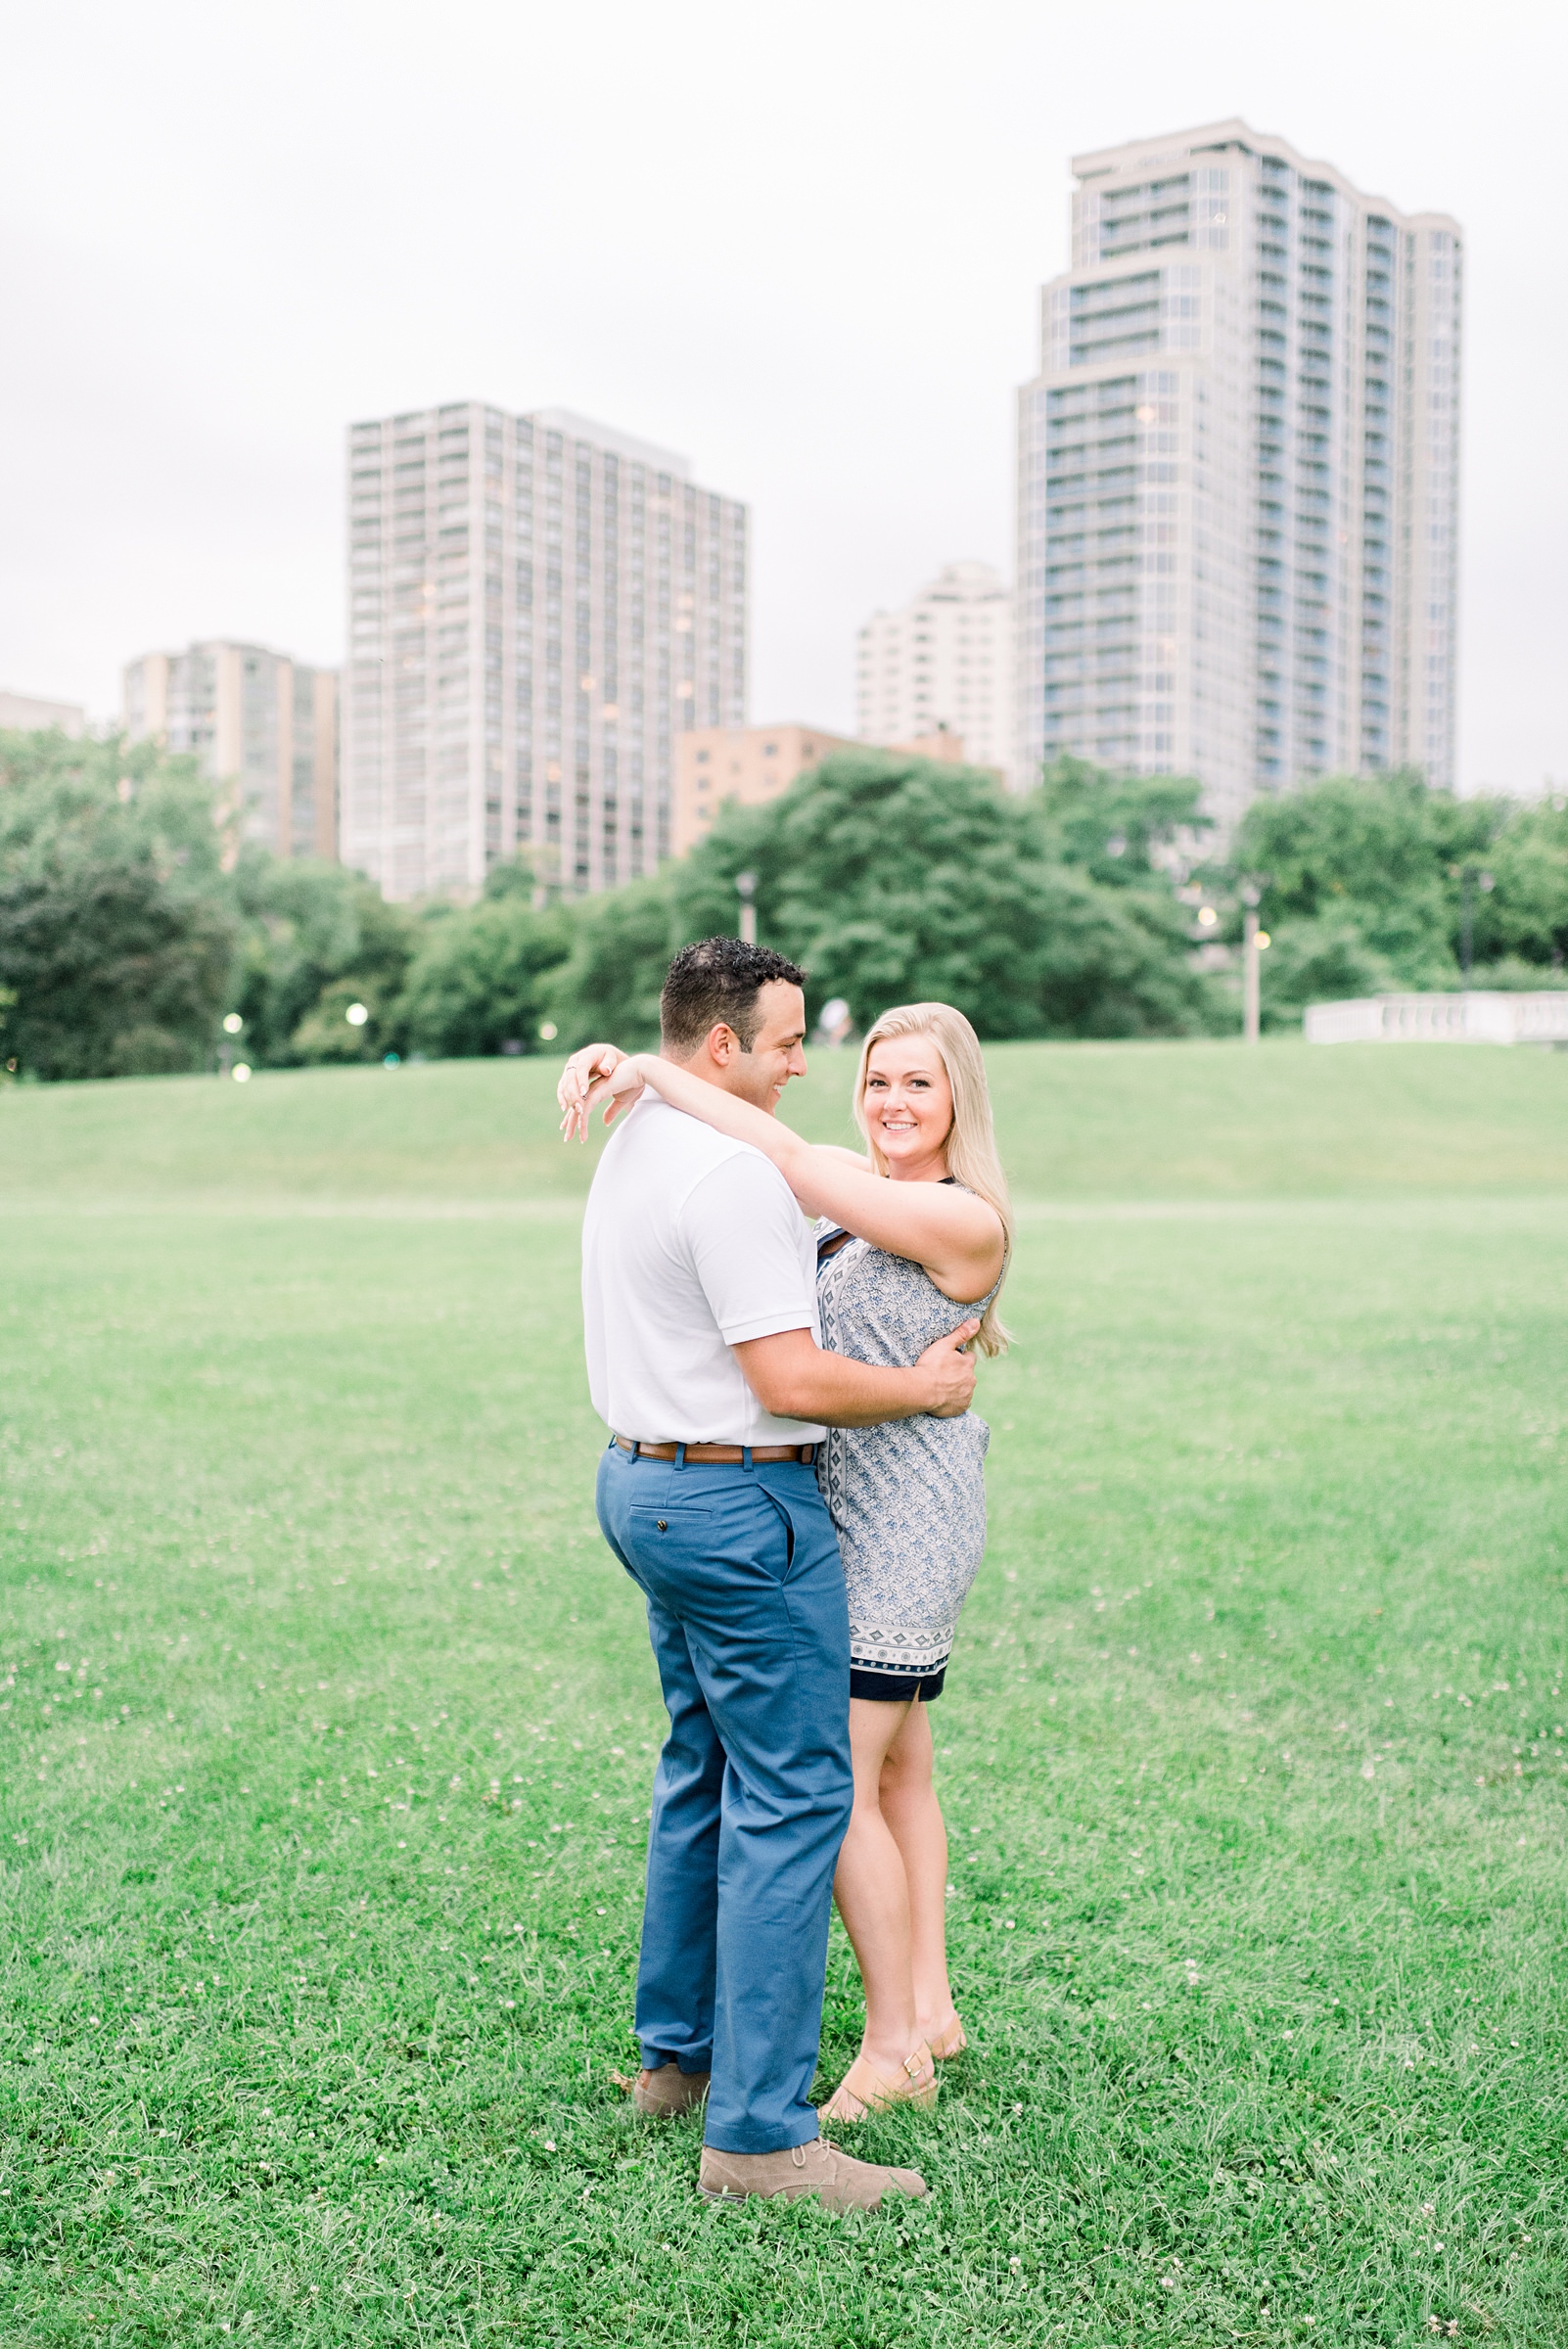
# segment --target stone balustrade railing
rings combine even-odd
[[[1452,993],[1394,994],[1311,1005],[1305,1013],[1305,1035],[1309,1042],[1450,1040],[1512,1044],[1516,1043],[1568,1044],[1568,990],[1522,992],[1473,990]]]

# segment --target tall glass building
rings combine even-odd
[[[1274,138],[1233,120],[1074,159],[1072,269],[1041,290],[1041,373],[1020,392],[1018,442],[1019,764],[1025,778],[1064,751],[1121,769],[1197,774],[1212,813],[1228,827],[1255,794],[1321,773],[1417,766],[1437,786],[1453,782],[1462,235],[1449,216],[1406,214]]]
[[[342,857],[377,880],[390,898],[473,893],[494,861],[524,855],[543,886],[581,895],[650,871],[669,852],[674,740],[685,728],[745,723],[748,689],[749,516],[744,505],[695,484],[686,459],[559,409],[515,416],[474,401],[355,424],[348,433],[349,652],[344,698]]]

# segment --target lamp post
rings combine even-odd
[[[1489,872],[1479,870],[1475,865],[1467,863],[1461,868],[1461,972],[1465,986],[1469,987],[1473,958],[1473,936],[1476,885],[1484,894],[1495,888],[1495,877]]]
[[[1254,879],[1242,883],[1240,894],[1244,905],[1243,936],[1243,1041],[1250,1045],[1260,1040],[1261,1010],[1259,926],[1258,908],[1262,893],[1260,884]]]
[[[757,921],[755,901],[757,875],[748,869],[735,875],[735,888],[740,900],[739,917],[739,935],[742,943],[755,945],[757,939]]]

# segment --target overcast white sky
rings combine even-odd
[[[1071,153],[1238,113],[1405,207],[1453,210],[1469,236],[1460,699],[1462,782],[1527,791],[1568,774],[1563,394],[1568,359],[1561,114],[1568,10],[1508,0],[1323,0],[1314,8],[1132,0],[1106,9],[1002,0],[800,0],[770,8],[702,0],[272,0],[264,10],[208,0],[11,0],[1,79],[0,685],[116,710],[119,664],[141,650],[229,633],[331,663],[343,653],[343,428],[350,418],[459,397],[570,406],[690,453],[701,481],[751,501],[757,530],[753,715],[851,725],[853,632],[870,609],[902,601],[942,560],[979,555],[1011,570],[1012,391],[1035,369],[1036,288],[1065,262]]]

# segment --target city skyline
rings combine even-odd
[[[193,44],[167,0],[129,23],[69,0],[18,25],[8,60],[14,117],[0,175],[8,204],[8,326],[24,360],[0,388],[0,673],[13,689],[114,711],[119,665],[139,648],[220,633],[332,667],[342,658],[342,424],[473,392],[514,414],[553,399],[683,449],[756,516],[753,710],[853,728],[854,629],[959,552],[1011,572],[1011,389],[1032,372],[1035,288],[1065,267],[1067,158],[1177,123],[1240,115],[1412,209],[1441,204],[1465,223],[1468,267],[1459,784],[1530,790],[1568,770],[1568,716],[1552,687],[1568,596],[1556,551],[1568,519],[1549,400],[1568,349],[1568,319],[1542,296],[1553,249],[1554,81],[1565,26],[1510,7],[1436,20],[1409,0],[1355,17],[1329,0],[1309,42],[1220,0],[1198,44],[1148,0],[1104,23],[1084,12],[1047,24],[1015,0],[961,29],[927,4],[828,13],[810,0],[784,31],[684,0],[657,27],[626,7],[525,23],[461,0],[434,50],[405,12],[349,0],[327,21],[281,0],[264,37],[219,19]],[[830,35],[838,69],[825,84],[810,58]],[[252,100],[238,121],[220,96],[243,81]],[[113,347],[115,397],[98,389]]]

